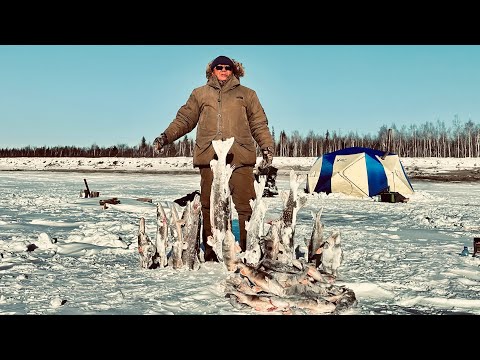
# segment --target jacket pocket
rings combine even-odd
[[[235,138],[235,141],[232,147],[232,152],[234,155],[233,161],[235,164],[246,165],[255,165],[256,161],[256,148],[252,137],[248,138]]]

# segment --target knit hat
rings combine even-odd
[[[222,64],[225,65],[230,65],[233,69],[234,65],[233,61],[229,58],[225,56],[219,56],[213,60],[210,66],[210,70],[211,68],[212,72],[216,65]]]
[[[245,74],[245,70],[242,63],[232,58],[232,59],[225,57],[224,58],[231,60],[233,64],[233,75],[238,79],[244,76]],[[210,79],[213,73],[214,66],[216,66],[216,65],[212,65],[217,58],[208,63],[206,66],[206,72],[205,72],[207,81],[209,79]],[[223,63],[223,61],[220,61],[216,63],[218,65]]]

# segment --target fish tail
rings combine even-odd
[[[229,138],[224,141],[220,140],[216,140],[212,141],[212,144],[217,155],[218,159],[225,159],[232,145],[233,145],[234,139],[232,136],[231,138]]]

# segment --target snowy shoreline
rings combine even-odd
[[[96,158],[70,157],[66,158],[52,157],[20,157],[16,158],[0,158],[0,171],[40,171],[63,172],[109,172],[159,174],[193,174],[198,173],[198,169],[193,167],[191,157],[141,158],[106,157]],[[480,158],[400,158],[408,176],[412,179],[444,181],[480,181]],[[277,167],[279,176],[287,175],[291,169],[300,172],[307,172],[318,157],[274,157],[273,166]],[[257,163],[262,159],[258,158]]]

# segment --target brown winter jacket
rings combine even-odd
[[[234,137],[234,143],[228,154],[233,154],[232,164],[236,166],[248,165],[253,166],[256,162],[256,142],[261,149],[269,147],[274,150],[274,141],[269,129],[267,117],[255,91],[240,84],[239,77],[243,76],[244,72],[242,64],[232,59],[235,65],[234,75],[221,87],[217,78],[210,70],[210,64],[207,65],[206,75],[208,80],[206,85],[194,89],[186,103],[178,111],[176,117],[170,124],[164,132],[167,138],[167,142],[171,143],[188,133],[197,127],[193,162],[194,167],[209,165],[215,154],[212,144],[212,140],[223,139]]]

